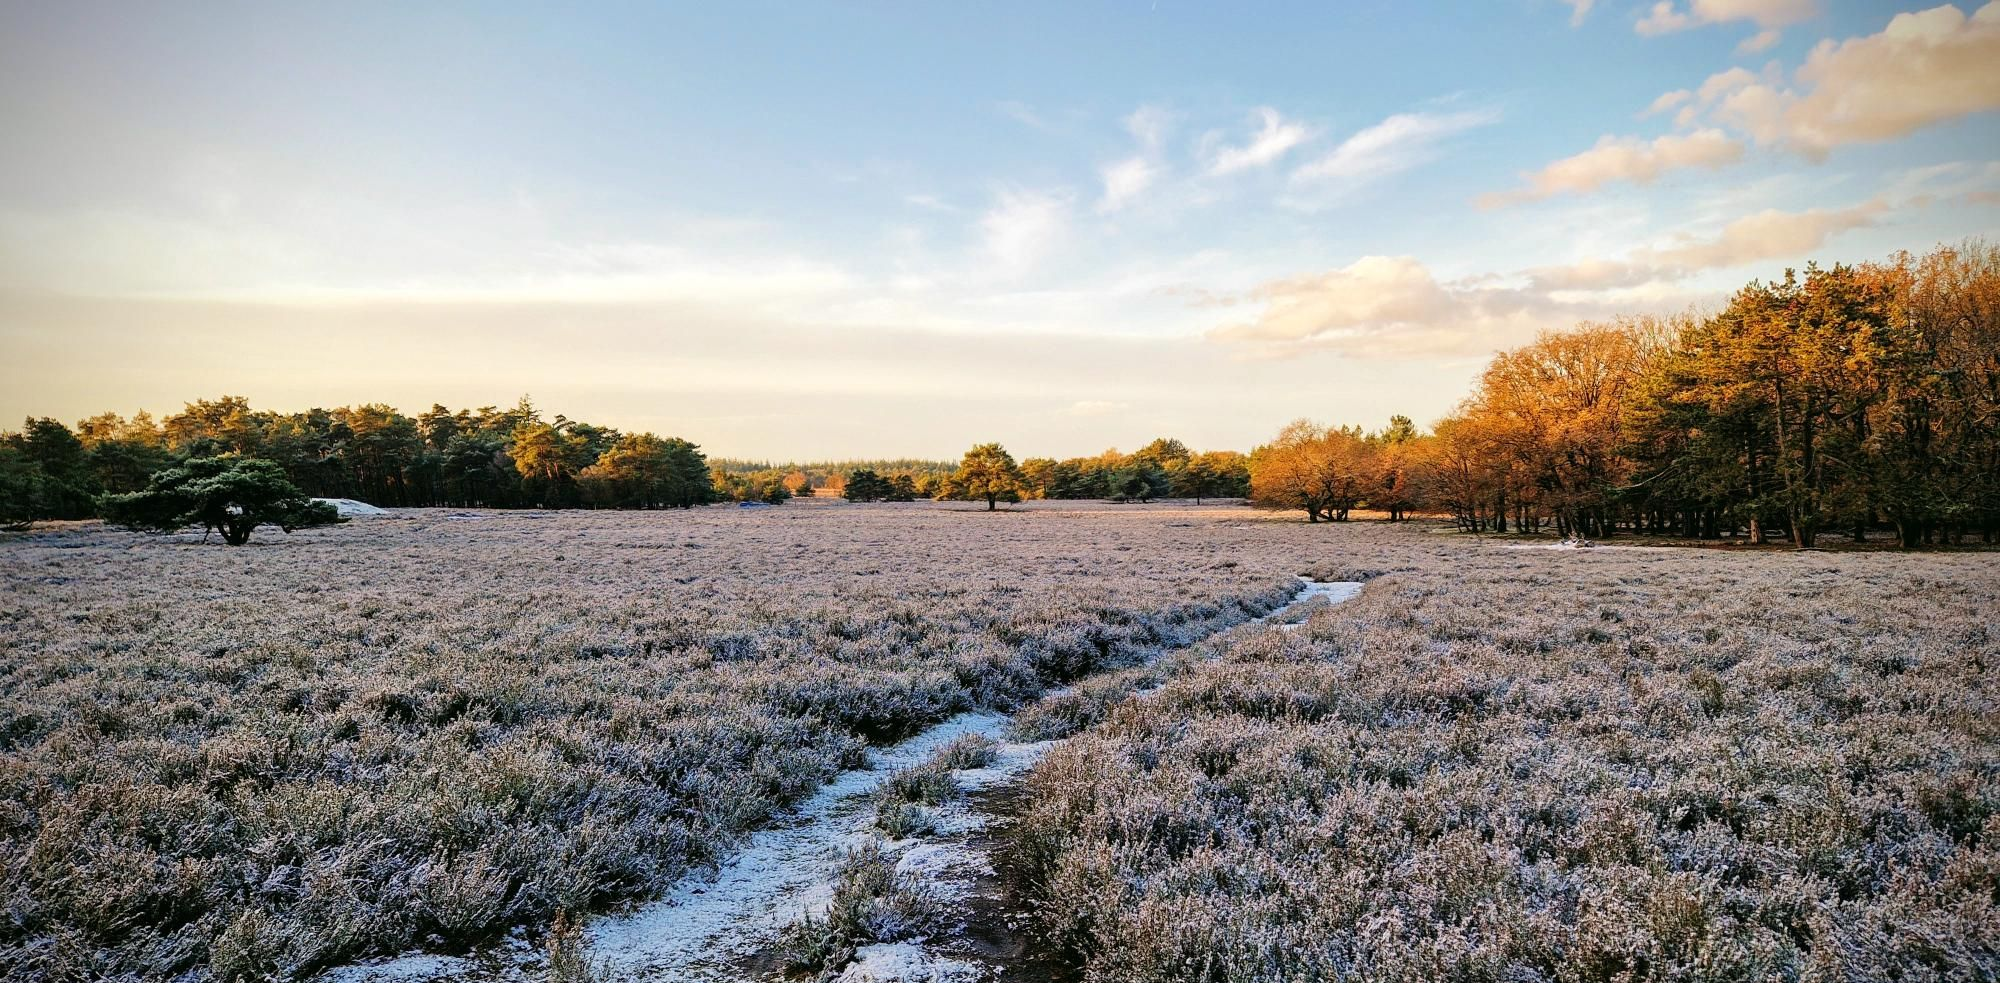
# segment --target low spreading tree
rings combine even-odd
[[[228,545],[243,545],[260,525],[276,525],[288,533],[296,529],[344,522],[332,504],[313,501],[291,483],[278,463],[257,459],[226,456],[192,459],[153,474],[142,491],[104,496],[99,500],[99,512],[112,523],[136,529],[171,532],[199,524],[208,532],[219,533]]]

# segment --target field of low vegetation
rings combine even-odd
[[[0,549],[0,978],[25,979],[291,978],[368,954],[456,949],[617,899],[646,896],[725,854],[742,833],[880,744],[974,706],[1008,707],[1048,686],[1260,614],[1285,601],[1323,536],[1243,510],[1069,508],[975,515],[964,506],[800,504],[768,510],[458,513],[432,509],[267,537],[236,549],[88,525],[7,537]]]
[[[1040,937],[1098,981],[1302,981],[1974,980],[2000,977],[2000,624],[2000,568],[1993,555],[1785,554],[1646,549],[1413,548],[1413,538],[1372,526],[1340,530],[1338,555],[1369,557],[1381,573],[1359,599],[1316,617],[1298,634],[1265,633],[1144,700],[1114,706],[1103,722],[1054,751],[1029,775],[1011,845]]]
[[[1296,576],[1368,582],[1360,598],[1317,613],[1299,632],[1254,631],[1167,675],[1157,692],[1088,687],[1018,718],[1022,739],[1069,738],[1029,774],[1003,853],[1034,939],[1092,981],[1977,979],[2000,973],[2000,724],[1995,701],[2000,571],[1991,554],[1524,548],[1423,523],[1312,524],[1239,507],[819,503],[762,509],[577,512],[414,510],[225,547],[86,524],[9,536],[0,557],[0,975],[10,979],[298,979],[374,954],[458,951],[664,889],[726,858],[746,832],[880,747],[972,707],[1010,710],[1053,686],[1201,639],[1278,607],[1299,589]]]

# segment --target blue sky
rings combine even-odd
[[[1202,6],[1161,4],[715,5],[12,5],[0,20],[0,414],[77,417],[105,409],[171,411],[183,400],[232,392],[281,410],[379,399],[404,406],[506,403],[522,392],[574,417],[689,436],[717,453],[768,458],[951,453],[976,440],[1001,439],[1021,453],[1082,454],[1171,432],[1199,446],[1248,448],[1294,416],[1376,425],[1397,411],[1428,421],[1446,413],[1493,351],[1584,319],[1718,306],[1733,286],[1809,259],[1862,261],[2000,229],[2000,9],[1776,0]]]

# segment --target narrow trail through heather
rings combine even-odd
[[[658,901],[593,920],[585,933],[589,962],[608,968],[616,980],[638,983],[746,983],[778,975],[764,965],[786,926],[808,913],[822,916],[831,900],[842,863],[854,849],[875,842],[901,873],[918,879],[950,909],[952,930],[933,938],[864,945],[837,978],[845,983],[939,983],[993,979],[1018,957],[1021,942],[994,925],[1000,885],[991,864],[996,807],[1010,787],[1048,751],[1068,738],[1035,742],[1007,740],[1016,715],[979,710],[957,715],[906,740],[873,753],[868,766],[839,774],[819,791],[753,835],[712,875],[691,875]],[[933,832],[896,841],[875,830],[873,800],[879,786],[893,771],[922,763],[950,741],[975,734],[997,742],[997,756],[987,767],[954,771],[962,796],[933,811]],[[337,970],[324,978],[331,983],[417,983],[431,979],[532,979],[539,952],[517,945],[512,954],[490,953],[479,959],[420,955]],[[1259,618],[1239,623],[1182,648],[1160,651],[1139,667],[1266,626],[1292,631],[1304,622],[1284,623],[1319,602],[1337,604],[1357,596],[1362,583],[1301,580],[1304,586],[1289,602]],[[1043,700],[1073,691],[1072,687],[1045,693]]]

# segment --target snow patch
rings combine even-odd
[[[385,516],[389,514],[387,510],[356,500],[344,498],[312,498],[313,502],[333,505],[340,516],[345,518]]]
[[[872,838],[873,813],[866,802],[890,771],[923,762],[950,740],[968,734],[998,737],[1008,718],[992,712],[961,714],[877,755],[870,767],[841,774],[782,821],[786,825],[759,832],[709,880],[689,879],[664,899],[627,915],[599,919],[587,931],[592,960],[608,960],[615,969],[629,974],[679,980],[726,980],[739,978],[730,964],[759,950],[803,913],[822,914],[831,899],[834,873],[847,852]]]
[[[344,966],[327,972],[319,978],[320,983],[422,983],[426,981],[455,978],[467,975],[474,965],[464,958],[424,954],[399,957],[379,963]]]
[[[870,944],[856,949],[856,959],[835,979],[841,983],[969,983],[983,976],[977,967],[961,961],[932,955],[916,942]]]

